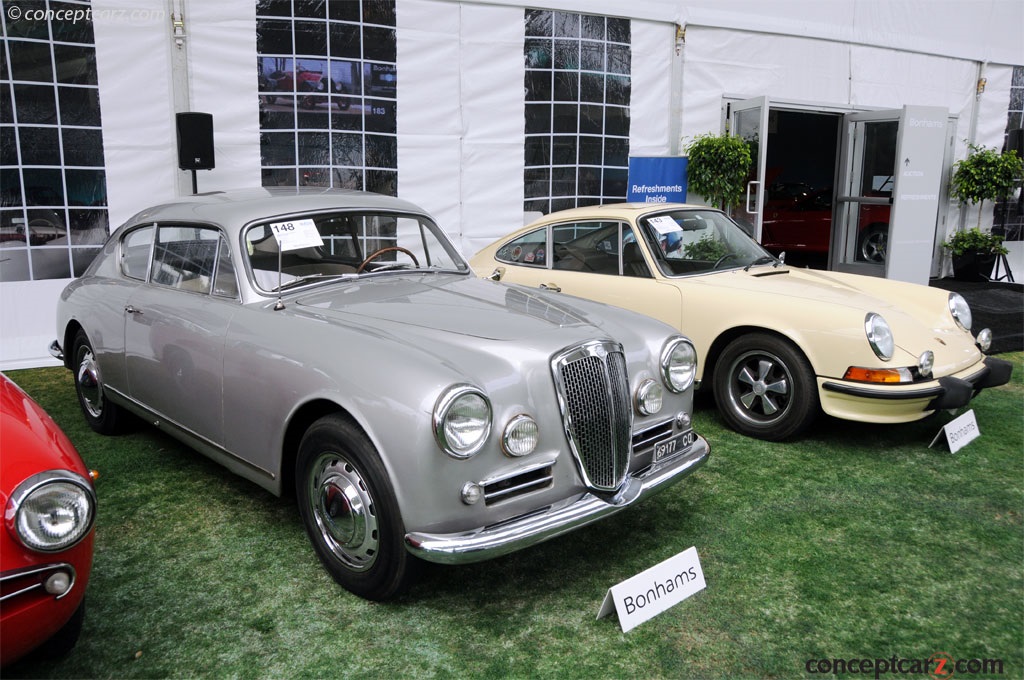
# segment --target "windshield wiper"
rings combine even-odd
[[[748,271],[751,267],[763,264],[774,263],[773,266],[777,266],[782,263],[782,262],[773,256],[769,255],[762,256],[754,260],[744,267],[744,271]]]
[[[334,279],[351,279],[358,278],[358,275],[350,273],[337,274],[312,273],[295,278],[281,284],[281,285],[271,289],[271,292],[277,292],[303,284],[313,280],[321,280],[326,281]]]

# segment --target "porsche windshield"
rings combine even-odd
[[[742,228],[721,212],[712,210],[680,210],[648,216],[641,220],[646,240],[662,273],[667,276],[680,276],[704,273],[712,271],[778,263],[778,261],[747,235]]]
[[[436,224],[422,216],[387,213],[335,212],[276,219],[250,227],[245,233],[244,243],[256,283],[263,290],[269,292],[301,285],[391,271],[434,271],[469,272],[468,266]]]

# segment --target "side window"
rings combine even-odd
[[[543,267],[547,267],[547,255],[546,251],[547,241],[547,232],[546,227],[530,232],[507,243],[497,250],[496,257],[499,261],[515,264]]]
[[[618,222],[582,222],[555,226],[552,231],[553,269],[615,275],[621,273],[619,268],[621,247]]]
[[[217,262],[213,290],[214,295],[233,298],[237,298],[239,291],[234,267],[230,255],[230,251],[226,240],[222,235],[219,239]]]
[[[154,228],[150,226],[132,231],[126,234],[121,243],[120,260],[121,271],[124,276],[142,281],[146,280],[149,267],[151,248],[153,240]]]
[[[217,254],[217,245],[221,239],[218,231],[208,228],[175,225],[158,227],[156,240],[154,245],[153,268],[151,279],[152,283],[188,291],[203,293],[210,293]]]

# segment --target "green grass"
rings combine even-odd
[[[4,677],[215,678],[365,677],[750,678],[831,677],[805,673],[808,659],[925,658],[944,651],[955,658],[1002,659],[1005,678],[1024,678],[1024,354],[1015,352],[1012,384],[981,394],[973,405],[982,436],[955,455],[928,445],[951,414],[908,425],[882,427],[824,419],[796,443],[771,444],[744,438],[725,429],[708,406],[697,409],[696,426],[712,445],[712,460],[692,477],[638,507],[554,541],[497,560],[461,567],[432,567],[411,594],[388,605],[364,602],[335,585],[313,555],[292,501],[273,497],[148,427],[114,439],[94,435],[79,414],[70,374],[60,368],[9,372],[54,417],[75,443],[89,466],[100,470],[97,545],[85,626],[77,648],[67,658],[5,668]],[[697,546],[708,588],[625,635],[613,619],[594,619],[607,588],[691,546]]]

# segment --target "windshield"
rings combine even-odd
[[[667,276],[679,276],[704,273],[716,270],[739,268],[763,264],[776,264],[778,261],[747,235],[742,228],[723,213],[712,210],[678,210],[645,217],[641,222],[647,242],[662,273]]]
[[[278,218],[250,227],[244,234],[244,244],[255,282],[260,289],[270,292],[331,279],[354,278],[391,271],[448,272],[469,272],[468,266],[438,226],[424,216],[347,211]],[[304,239],[291,241],[283,236],[286,231],[291,235],[303,231]]]

